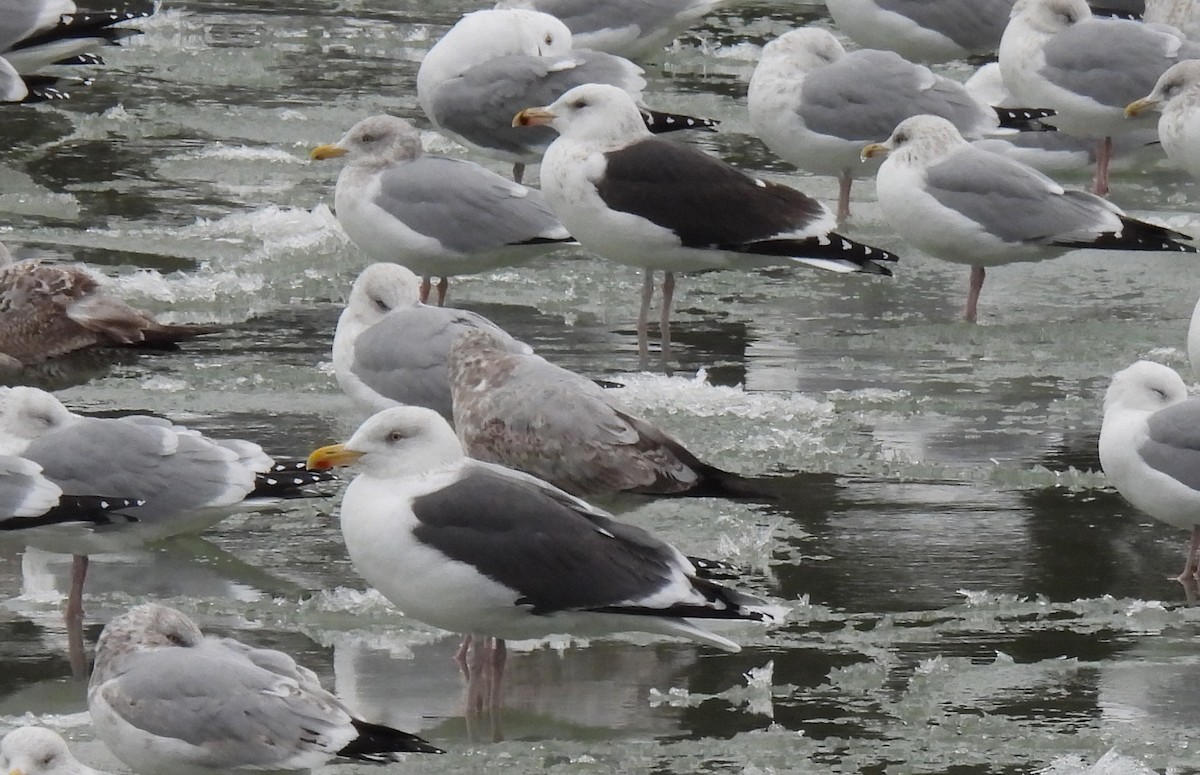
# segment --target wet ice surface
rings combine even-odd
[[[674,375],[638,373],[632,328],[640,279],[635,272],[571,251],[520,269],[455,280],[450,300],[487,315],[561,365],[624,383],[623,399],[722,467],[787,476],[790,498],[769,507],[714,501],[619,501],[612,507],[692,553],[733,559],[750,569],[743,584],[790,607],[787,623],[775,629],[726,628],[746,649],[736,656],[643,635],[516,644],[501,723],[504,740],[462,721],[454,638],[402,617],[356,578],[339,541],[334,498],[232,518],[202,535],[94,558],[86,596],[89,645],[109,616],[149,597],[180,607],[209,630],[293,653],[368,717],[422,733],[452,752],[387,768],[332,764],[328,772],[536,772],[1073,773],[1200,772],[1196,748],[1199,614],[1168,575],[1177,572],[1186,536],[1133,514],[1096,471],[1100,399],[1110,373],[1143,356],[1183,369],[1185,324],[1200,289],[1196,260],[1167,255],[1085,254],[990,272],[977,328],[956,322],[968,270],[927,259],[888,235],[862,182],[849,235],[904,253],[896,278],[887,280],[784,270],[687,276],[679,282]],[[221,2],[167,6],[72,102],[0,115],[0,238],[27,251],[67,255],[103,270],[123,296],[177,320],[224,322],[231,330],[173,353],[84,360],[42,376],[76,409],[159,411],[201,429],[258,439],[273,453],[296,455],[349,434],[360,419],[335,387],[328,361],[334,323],[350,281],[367,260],[344,240],[329,209],[337,166],[307,162],[306,152],[368,114],[385,111],[416,118],[413,78],[422,50],[468,6],[440,3]],[[81,682],[71,677],[60,613],[70,559],[0,543],[0,732],[36,717],[67,731],[85,762],[120,768],[89,732]],[[832,201],[835,183],[790,171],[749,135],[743,92],[763,39],[818,14],[815,8],[749,2],[714,17],[648,71],[656,106],[721,118],[723,132],[698,138],[707,149]],[[1154,166],[1118,177],[1113,198],[1125,208],[1196,233],[1195,185]],[[460,153],[430,134],[434,148]]]

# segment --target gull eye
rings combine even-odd
[[[41,764],[44,766],[50,766],[54,761],[56,757],[55,753],[50,753],[41,758]]]
[[[572,108],[577,110],[585,108],[589,104],[586,99],[581,98],[574,101],[571,105]]]
[[[1152,387],[1151,389],[1160,399],[1165,400],[1168,398],[1166,391],[1160,388],[1156,387]]]
[[[369,143],[373,142],[377,139],[376,136],[370,133],[364,133],[360,135],[360,141],[364,143]]]
[[[905,143],[909,140],[908,134],[904,132],[900,132],[895,135],[894,140],[895,144],[898,146]]]
[[[167,640],[172,644],[176,646],[184,647],[187,645],[183,637],[179,633],[171,632],[166,635]]]
[[[544,41],[547,45],[551,45],[553,42],[553,35],[548,33],[544,36]]]
[[[390,306],[381,298],[376,297],[372,299],[373,303],[375,304],[376,308],[383,312],[390,312],[391,310]]]
[[[387,434],[387,439],[388,443],[396,443],[403,440],[405,437],[401,431],[397,430],[393,430]]]

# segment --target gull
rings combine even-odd
[[[547,13],[561,20],[571,30],[575,47],[607,52],[637,60],[653,57],[680,34],[729,0],[501,0],[495,8],[520,8]]]
[[[401,264],[423,275],[421,302],[428,300],[432,275],[439,275],[438,305],[444,304],[449,276],[481,272],[520,263],[563,244],[576,244],[547,206],[540,191],[512,182],[473,162],[424,153],[419,133],[408,121],[380,114],[357,122],[337,143],[318,146],[309,154],[316,160],[345,157],[347,162],[338,177],[334,196],[337,219],[353,243],[376,260]]]
[[[1125,120],[1124,109],[1130,102],[1148,93],[1160,75],[1175,62],[1200,56],[1200,44],[1190,43],[1176,30],[1128,20],[1094,18],[1086,0],[1017,0],[999,50],[999,61],[1006,86],[1022,102],[1056,111],[1055,117],[1047,121],[1072,134],[1097,139],[1097,156],[1093,192],[1104,196],[1109,190],[1108,172],[1114,136],[1127,133],[1149,122]]]
[[[109,775],[80,763],[72,754],[65,740],[56,732],[45,727],[35,726],[22,726],[8,732],[0,741],[0,773],[7,775]]]
[[[519,132],[510,125],[514,106],[548,103],[569,89],[583,83],[607,83],[623,89],[639,102],[645,85],[642,69],[624,58],[597,51],[573,48],[571,32],[564,23],[549,14],[518,8],[475,11],[464,16],[424,56],[417,75],[417,99],[423,111],[438,130],[452,139],[493,158],[514,164],[513,175],[519,183],[526,165],[538,163],[554,135],[550,131]],[[713,128],[715,121],[642,109],[642,119],[655,131],[665,132],[691,128]]]
[[[972,266],[970,284],[963,316],[968,323],[977,321],[977,306],[987,267],[1014,262],[1044,260],[1080,248],[1196,253],[1198,248],[1179,240],[1191,240],[1187,235],[1126,216],[1119,208],[1094,193],[1066,189],[1033,168],[968,144],[949,121],[935,116],[915,116],[900,123],[886,142],[868,145],[862,151],[864,158],[887,154],[877,176],[877,197],[881,210],[898,235],[935,258]]]
[[[765,45],[752,77],[747,98],[750,117],[756,133],[773,152],[803,170],[839,177],[838,222],[845,221],[850,212],[850,189],[856,173],[864,173],[859,154],[863,145],[890,132],[902,119],[919,114],[941,115],[954,123],[963,135],[971,140],[999,132],[1003,117],[1009,127],[1034,126],[1031,122],[1044,115],[1044,111],[997,109],[976,99],[961,84],[914,63],[893,52],[867,49],[848,52],[831,32],[814,26],[789,31]]]
[[[448,351],[457,337],[467,331],[480,330],[488,332],[504,350],[515,352],[533,352],[529,346],[514,339],[488,319],[469,311],[425,305],[418,300],[418,277],[398,264],[379,263],[367,267],[354,282],[346,307],[339,318],[333,344],[332,360],[336,379],[344,392],[365,412],[372,413],[398,405],[422,406],[435,410],[449,421],[453,415],[451,388],[447,372]]]
[[[1014,0],[862,0],[826,0],[826,5],[838,29],[864,48],[893,50],[908,59],[926,62],[941,62],[994,53],[999,43],[1009,16]]]
[[[1104,397],[1104,417],[1099,439],[1099,455],[1102,469],[1110,482],[1135,508],[1166,524],[1190,531],[1190,541],[1184,568],[1177,578],[1182,582],[1191,582],[1200,577],[1200,419],[1200,399],[1188,397],[1186,385],[1177,373],[1167,366],[1147,361],[1139,361],[1114,375]]]
[[[345,491],[340,511],[342,533],[355,570],[406,615],[442,629],[478,636],[468,686],[469,706],[497,704],[504,657],[503,639],[539,638],[559,632],[590,636],[632,630],[682,637],[734,653],[741,648],[733,641],[695,624],[688,619],[725,619],[767,622],[773,619],[762,601],[697,576],[697,570],[682,553],[640,528],[615,521],[610,515],[533,476],[467,457],[448,422],[434,411],[418,407],[398,407],[378,413],[363,423],[347,442],[314,450],[308,461],[311,468],[353,465],[360,471]]]
[[[0,243],[0,353],[26,367],[82,349],[105,346],[170,347],[180,340],[221,331],[221,327],[201,325],[181,325],[161,323],[148,313],[133,308],[121,300],[103,292],[99,279],[83,267],[51,265],[36,259],[14,261],[8,250]]]
[[[753,480],[704,463],[668,433],[619,406],[607,391],[588,379],[550,363],[534,353],[512,352],[490,332],[481,328],[460,334],[449,350],[448,371],[453,392],[454,428],[469,457],[523,471],[576,496],[607,495],[622,492],[710,497],[766,498],[765,489]]]
[[[892,274],[883,263],[897,260],[891,253],[852,241],[834,232],[835,218],[823,204],[797,190],[754,177],[689,146],[652,135],[643,124],[632,97],[614,86],[590,83],[568,91],[549,106],[523,109],[512,121],[517,126],[549,126],[560,134],[543,157],[542,182],[548,203],[580,244],[606,258],[645,269],[638,325],[639,352],[643,363],[647,356],[647,325],[655,269],[664,270],[661,317],[663,361],[670,357],[669,318],[676,272],[706,269],[749,269],[763,266],[801,264],[844,273]]]
[[[138,772],[228,772],[232,770],[273,771],[309,770],[337,756],[368,762],[399,762],[401,752],[444,753],[416,735],[362,720],[335,696],[321,687],[318,676],[281,651],[256,648],[233,639],[205,636],[196,624],[178,610],[150,602],[134,608],[110,621],[101,633],[87,693],[88,707],[98,735],[119,759]]]
[[[1125,109],[1126,116],[1135,117],[1150,109],[1162,111],[1158,121],[1158,135],[1163,149],[1171,163],[1183,169],[1194,178],[1200,179],[1200,60],[1193,59],[1177,63],[1164,72],[1147,95],[1130,103]]]

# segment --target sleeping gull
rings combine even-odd
[[[548,203],[578,241],[601,256],[646,270],[638,324],[639,352],[644,363],[647,356],[647,321],[653,289],[653,270],[664,269],[661,317],[663,361],[670,357],[669,317],[676,271],[747,268],[798,263],[836,271],[891,275],[882,262],[896,261],[894,254],[849,240],[833,232],[836,220],[823,204],[797,190],[753,177],[690,146],[653,136],[643,125],[632,97],[614,86],[591,84],[574,88],[546,107],[524,109],[512,120],[514,125],[552,128],[560,134],[545,154],[541,179]]]
[[[534,353],[512,353],[486,329],[463,332],[450,348],[448,368],[454,399],[454,428],[469,457],[521,470],[579,497],[629,492],[648,494],[746,498],[767,498],[766,490],[750,479],[704,463],[666,432],[620,407],[606,390],[584,377],[554,365]]]
[[[382,411],[366,421],[346,443],[320,448],[308,457],[311,468],[354,464],[360,473],[345,490],[340,512],[343,537],[355,569],[405,614],[442,629],[475,635],[477,669],[469,675],[468,696],[490,706],[498,702],[504,651],[503,639],[479,648],[488,639],[538,638],[561,632],[587,636],[633,630],[683,637],[730,652],[740,651],[738,644],[683,618],[771,621],[762,601],[696,576],[696,569],[679,551],[640,528],[615,521],[610,515],[536,478],[513,470],[467,457],[449,424],[432,409],[400,407]]]
[[[23,726],[9,731],[0,741],[0,773],[7,775],[108,775],[82,764],[72,754],[65,740],[55,731],[40,726]]]
[[[1177,578],[1181,581],[1193,581],[1200,577],[1200,419],[1200,399],[1188,397],[1186,385],[1177,373],[1167,366],[1147,361],[1140,361],[1115,374],[1105,394],[1103,422],[1099,439],[1099,455],[1102,468],[1109,481],[1135,508],[1169,525],[1192,531],[1184,569]]]
[[[0,453],[24,457],[42,466],[44,476],[69,495],[105,495],[145,502],[133,511],[116,510],[107,523],[65,530],[70,524],[21,531],[31,543],[75,555],[66,615],[69,624],[82,621],[82,591],[87,569],[87,554],[208,527],[238,509],[302,493],[305,486],[324,479],[325,473],[281,469],[256,443],[235,439],[214,439],[157,417],[139,416],[116,418],[86,417],[72,413],[51,394],[32,387],[0,388]]]
[[[549,248],[574,241],[547,207],[541,192],[507,180],[474,162],[424,154],[419,132],[404,119],[382,115],[358,121],[336,144],[322,145],[310,152],[313,159],[348,158],[335,187],[336,216],[353,243],[377,260],[399,263],[423,275],[421,301],[428,300],[431,276],[439,275],[438,304],[444,304],[449,275],[481,272],[526,261]]]
[[[550,131],[523,132],[514,130],[511,121],[514,106],[549,103],[570,88],[585,83],[608,83],[621,88],[640,101],[645,82],[642,69],[628,60],[607,53],[573,48],[570,30],[561,21],[548,14],[522,9],[482,10],[467,14],[426,53],[417,75],[417,98],[426,115],[440,132],[488,156],[514,164],[514,176],[519,182],[525,165],[538,163],[554,135]],[[713,127],[713,121],[643,109],[643,119],[656,131]]]
[[[1132,117],[1151,109],[1161,110],[1161,115],[1158,120],[1158,134],[1163,149],[1171,163],[1181,168],[1194,178],[1200,179],[1200,60],[1186,60],[1172,66],[1161,75],[1149,94],[1130,103],[1125,109],[1125,115]]]
[[[138,772],[228,772],[232,770],[281,771],[309,770],[337,756],[376,763],[398,761],[401,752],[444,753],[416,735],[362,720],[336,696],[321,687],[318,676],[283,652],[253,647],[233,639],[207,636],[182,612],[150,602],[134,608],[108,622],[100,636],[88,689],[88,707],[99,738],[127,765]]]
[[[1200,45],[1186,41],[1177,31],[1129,20],[1093,18],[1085,0],[1018,0],[1000,46],[999,61],[1006,85],[1021,102],[1055,110],[1057,116],[1047,120],[1066,132],[1098,140],[1094,192],[1103,196],[1109,191],[1108,174],[1114,136],[1132,131],[1149,121],[1126,121],[1124,109],[1132,101],[1147,94],[1164,71],[1177,61],[1200,56]]]
[[[118,518],[125,520],[136,519],[136,508],[144,504],[142,500],[93,495],[65,495],[60,487],[45,477],[39,464],[17,456],[0,454],[0,531],[12,531],[67,522],[85,522],[103,525],[111,520],[110,512],[127,511],[131,516]]]
[[[576,47],[606,52],[638,60],[652,57],[683,32],[728,0],[499,0],[495,8],[522,8],[547,13],[563,21],[570,30]]]
[[[974,98],[961,84],[908,61],[894,52],[864,49],[848,53],[830,31],[813,26],[788,31],[765,45],[751,80],[747,96],[750,118],[757,134],[772,151],[799,168],[823,175],[837,175],[841,185],[836,218],[842,223],[849,215],[851,185],[856,173],[865,174],[859,157],[863,145],[890,132],[902,119],[919,114],[941,115],[954,123],[968,140],[998,132],[1002,117],[1010,126],[1038,126],[1030,122],[1045,113],[996,109]]]
[[[368,266],[354,282],[345,310],[339,318],[333,344],[332,360],[336,378],[343,391],[365,412],[372,413],[398,405],[417,405],[435,410],[448,420],[452,419],[452,399],[446,364],[451,343],[464,331],[486,330],[510,352],[531,352],[529,346],[514,339],[489,320],[469,311],[424,305],[418,299],[418,278],[410,271],[396,264],[381,263]]]
[[[936,116],[918,116],[904,120],[886,141],[865,146],[863,157],[888,154],[877,175],[877,198],[882,212],[898,235],[935,258],[971,265],[971,280],[963,317],[971,323],[977,320],[977,306],[987,267],[1015,262],[1043,260],[1080,248],[1197,253],[1197,247],[1178,241],[1192,239],[1186,235],[1126,216],[1118,207],[1094,194],[1065,188],[1032,168],[1002,156],[978,149],[967,143],[949,121]]]
[[[4,245],[0,245],[0,353],[28,366],[85,348],[108,346],[167,347],[183,339],[220,331],[220,327],[199,325],[177,325],[160,323],[150,314],[133,308],[119,299],[104,293],[97,278],[82,267],[51,265],[35,259],[14,262]]]
[[[894,50],[908,59],[927,62],[942,62],[995,52],[1007,23],[1014,0],[925,0],[921,2],[910,0],[826,0],[826,5],[837,27],[863,48]]]

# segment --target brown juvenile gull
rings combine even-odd
[[[96,277],[81,267],[52,265],[35,259],[14,262],[9,251],[0,244],[0,354],[24,365],[31,365],[89,347],[114,346],[168,347],[183,339],[221,331],[217,326],[163,324],[149,314],[131,307],[119,299],[104,293]]]
[[[575,244],[537,190],[506,179],[474,162],[424,153],[419,132],[408,121],[383,114],[359,121],[335,144],[321,145],[310,152],[313,160],[347,157],[334,189],[337,220],[355,245],[374,259],[403,265],[423,276],[420,301],[429,300],[431,276],[439,276],[438,305],[444,304],[449,276],[476,273],[521,263],[564,244]]]
[[[897,260],[892,253],[852,241],[834,232],[835,216],[820,202],[792,188],[755,178],[693,147],[652,135],[646,128],[631,97],[619,88],[602,84],[589,84],[572,89],[548,106],[524,109],[513,118],[514,126],[550,127],[560,133],[543,158],[541,181],[549,204],[578,242],[603,257],[644,269],[645,278],[638,322],[639,352],[644,363],[647,355],[647,321],[652,294],[654,269],[664,269],[661,318],[663,360],[670,357],[669,317],[676,272],[709,269],[748,269],[797,263],[844,273],[892,274],[883,263]]]
[[[490,706],[498,702],[504,655],[503,640],[479,649],[490,639],[538,638],[561,632],[587,636],[633,630],[682,637],[734,653],[741,649],[734,641],[693,623],[688,619],[725,619],[768,622],[774,619],[763,601],[697,576],[696,568],[681,552],[640,528],[616,521],[609,514],[541,480],[518,471],[467,457],[451,426],[434,411],[417,407],[399,407],[383,411],[365,421],[346,443],[319,448],[308,457],[311,468],[353,464],[360,472],[346,489],[340,509],[342,534],[355,569],[406,615],[443,629],[477,636],[468,696]]]
[[[339,318],[333,344],[332,360],[336,379],[344,392],[367,414],[398,405],[422,406],[435,410],[448,420],[452,420],[452,399],[446,364],[451,343],[464,332],[477,329],[487,331],[499,341],[505,349],[515,352],[532,352],[529,346],[514,339],[488,319],[469,311],[425,305],[418,300],[418,277],[398,264],[381,263],[368,266],[354,282],[346,307]]]
[[[88,707],[98,735],[116,756],[137,772],[171,773],[309,770],[337,757],[377,763],[400,761],[399,752],[444,753],[418,736],[358,718],[353,711],[320,684],[318,676],[281,651],[253,647],[234,639],[205,636],[194,622],[176,609],[148,602],[112,619],[100,634],[88,690]]]
[[[65,740],[56,732],[45,727],[35,726],[23,726],[9,731],[0,741],[0,772],[9,775],[109,775],[82,764],[72,754]]]
[[[963,316],[967,322],[976,322],[978,301],[988,266],[1053,258],[1075,249],[1198,252],[1188,235],[1126,216],[1117,206],[1092,193],[1065,189],[1052,179],[1030,167],[997,154],[975,148],[945,118],[923,115],[903,120],[885,142],[868,145],[862,151],[864,158],[887,154],[876,178],[878,206],[897,234],[935,258],[971,266],[970,284]]]
[[[449,349],[448,369],[453,395],[455,431],[470,457],[523,471],[579,497],[623,492],[710,497],[767,498],[769,494],[753,480],[704,463],[669,434],[620,407],[606,390],[584,377],[554,365],[534,353],[511,353],[486,330],[463,332]]]

